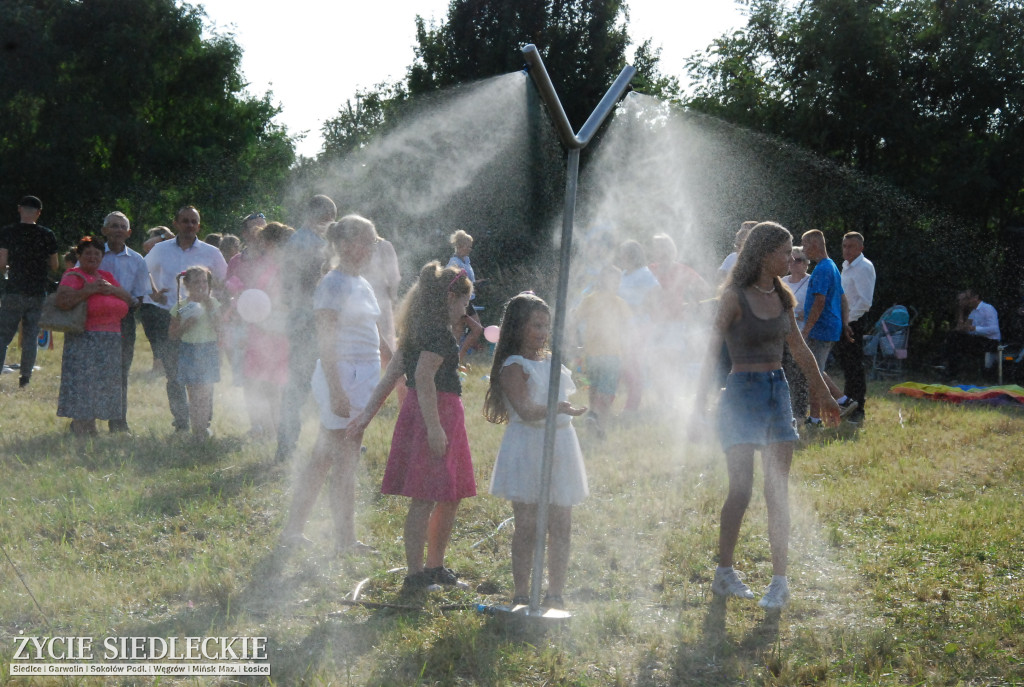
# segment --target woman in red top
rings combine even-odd
[[[121,323],[135,299],[117,281],[111,273],[98,269],[104,254],[104,243],[91,237],[83,237],[75,248],[79,265],[66,271],[57,289],[56,306],[68,311],[83,301],[87,300],[87,315],[84,332],[80,334],[65,333],[57,416],[72,418],[71,431],[77,435],[96,434],[96,419],[109,420],[123,417],[121,386]]]

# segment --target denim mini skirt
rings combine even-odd
[[[719,404],[718,415],[718,432],[723,451],[740,444],[751,444],[757,446],[796,441],[799,437],[791,407],[789,386],[782,368],[766,372],[737,372],[728,374],[725,389]]]

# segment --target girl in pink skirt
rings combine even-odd
[[[404,373],[408,390],[394,429],[392,444],[383,480],[382,493],[410,497],[412,501],[404,525],[404,539],[408,573],[405,579],[405,589],[429,588],[438,585],[466,587],[443,562],[460,499],[476,495],[471,457],[465,426],[458,367],[459,348],[453,331],[461,331],[473,286],[464,270],[451,267],[442,269],[436,260],[422,268],[417,282],[404,299],[398,315],[398,350],[363,410],[350,424],[347,431],[354,436],[363,431]]]

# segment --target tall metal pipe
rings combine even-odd
[[[531,582],[530,613],[536,613],[540,606],[540,590],[543,578],[549,509],[549,499],[553,460],[562,358],[562,345],[566,316],[573,230],[579,168],[580,150],[587,145],[625,92],[636,71],[631,65],[625,67],[577,134],[573,131],[536,46],[530,44],[521,48],[531,76],[548,108],[563,144],[568,148],[566,179],[566,195],[564,204],[559,267],[554,320],[552,328],[552,350],[542,462],[542,470],[536,527],[536,542]]]

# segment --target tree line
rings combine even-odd
[[[105,214],[115,207],[127,213],[137,225],[167,224],[181,204],[195,204],[212,225],[233,223],[253,207],[276,207],[295,157],[293,141],[271,120],[278,112],[269,95],[247,96],[240,71],[241,49],[229,36],[203,37],[204,14],[196,7],[167,0],[1,0],[0,7],[0,197],[11,207],[26,192],[42,197],[46,208],[43,222],[54,227],[64,245],[99,227]]]
[[[973,282],[1005,313],[1019,300],[1024,193],[1023,121],[1024,2],[1011,0],[745,0],[747,24],[716,40],[686,65],[689,89],[662,73],[658,49],[647,40],[630,55],[628,4],[622,0],[452,0],[445,21],[429,24],[417,17],[414,57],[403,80],[360,89],[324,124],[324,148],[316,159],[296,159],[292,137],[274,122],[272,94],[250,95],[240,72],[241,50],[230,35],[203,36],[203,9],[171,0],[0,0],[0,199],[36,193],[47,203],[47,219],[66,241],[95,228],[105,211],[118,206],[141,225],[165,223],[182,201],[198,205],[211,226],[228,227],[253,207],[283,213],[298,202],[297,190],[325,190],[324,173],[330,165],[353,158],[444,90],[521,68],[520,45],[532,41],[540,47],[572,123],[578,128],[627,59],[640,69],[633,87],[672,102],[678,112],[706,118],[713,130],[754,138],[760,164],[793,186],[823,189],[789,219],[799,231],[811,223],[834,236],[846,230],[862,230],[876,256],[882,301],[901,300],[919,307],[940,327],[956,291]],[[556,191],[535,190],[525,213],[540,216],[557,206],[557,151],[540,153],[524,164],[543,169],[538,183],[553,184]],[[770,202],[748,214],[771,212],[785,224],[785,209]],[[505,258],[530,259],[519,244],[500,248]],[[543,220],[532,218],[517,230],[523,237],[537,231]],[[534,129],[546,147],[557,146],[539,123]],[[720,244],[731,228],[708,227]]]
[[[972,285],[998,306],[1006,328],[1021,299],[1021,264],[1024,259],[1024,158],[1019,152],[1024,141],[1024,88],[1019,77],[1024,67],[1024,4],[1017,0],[856,0],[750,0],[746,27],[718,39],[688,66],[696,90],[685,102],[686,107],[789,143],[849,170],[862,181],[840,190],[825,182],[818,185],[831,196],[817,199],[817,222],[822,229],[857,230],[868,236],[868,252],[876,256],[880,287],[886,306],[899,299],[930,314],[936,325],[951,317],[955,292]]]

